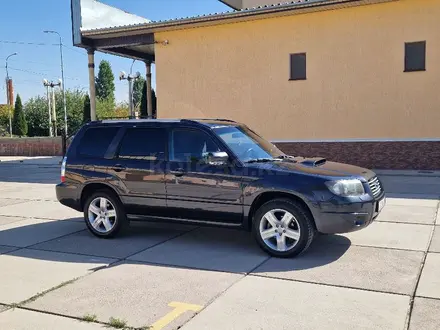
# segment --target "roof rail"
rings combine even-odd
[[[236,121],[228,119],[218,118],[191,118],[189,119],[181,119],[181,121],[195,121],[206,120],[219,121],[223,121],[236,123]]]

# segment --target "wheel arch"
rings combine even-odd
[[[247,216],[248,221],[247,222],[247,230],[252,230],[253,218],[256,212],[262,205],[271,200],[278,199],[286,199],[297,202],[303,206],[307,212],[309,212],[313,221],[313,225],[315,229],[317,228],[313,214],[308,204],[304,200],[304,199],[297,195],[293,194],[289,192],[277,191],[265,191],[258,195],[254,200],[250,207],[249,212]]]
[[[85,204],[88,197],[95,192],[100,190],[104,190],[109,192],[114,195],[114,196],[120,200],[120,199],[117,193],[114,188],[113,189],[110,185],[103,183],[93,183],[93,182],[85,185],[81,191],[80,202],[81,209],[84,209],[84,204]]]

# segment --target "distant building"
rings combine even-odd
[[[334,160],[347,161],[369,167],[396,168],[440,169],[440,60],[440,0],[309,0],[241,10],[211,15],[129,25],[121,24],[105,28],[81,30],[81,39],[76,45],[135,58],[144,58],[155,62],[159,118],[182,117],[202,117],[229,118],[245,123],[292,154],[311,156],[322,155]],[[259,4],[258,0],[224,1],[239,9],[248,3]]]

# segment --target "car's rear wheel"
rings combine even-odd
[[[313,241],[315,234],[313,219],[309,211],[301,204],[295,201],[286,199],[275,199],[264,204],[256,211],[253,221],[253,232],[256,239],[261,248],[267,252],[270,256],[287,258],[296,256],[306,250]]]
[[[127,220],[124,208],[120,200],[111,193],[104,190],[95,192],[88,197],[84,206],[84,219],[89,230],[96,236],[103,238],[111,238],[120,233],[121,229],[125,228],[127,224]]]

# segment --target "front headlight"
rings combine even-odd
[[[364,186],[363,185],[361,181],[356,179],[351,179],[349,180],[344,180],[330,181],[326,182],[326,184],[329,190],[333,193],[339,196],[348,197],[359,196],[365,194]]]

